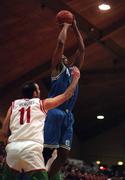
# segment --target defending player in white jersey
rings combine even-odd
[[[25,172],[30,180],[34,178],[38,180],[42,179],[43,180],[47,180],[48,176],[45,169],[44,160],[42,155],[43,147],[43,136],[44,122],[46,117],[46,113],[48,110],[60,105],[71,97],[78,82],[80,76],[80,72],[76,66],[73,70],[73,79],[71,84],[64,93],[57,96],[53,98],[48,98],[40,101],[40,90],[38,84],[31,82],[25,84],[22,90],[23,95],[23,99],[21,99],[14,101],[8,111],[5,119],[3,123],[3,133],[6,138],[8,138],[8,143],[6,147],[7,156],[6,161],[8,167],[6,172],[4,174],[2,180],[14,180],[19,179],[22,172]]]

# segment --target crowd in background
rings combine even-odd
[[[64,180],[105,180],[109,179],[114,180],[125,180],[125,167],[123,166],[115,166],[113,165],[109,167],[105,168],[105,170],[100,170],[100,165],[94,164],[96,163],[88,164],[87,164],[83,162],[83,165],[81,162],[81,165],[72,163],[71,164],[70,160],[62,167],[61,172],[62,176]]]

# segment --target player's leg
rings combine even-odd
[[[45,122],[45,127],[44,127],[44,143],[45,143],[45,149],[44,149],[44,158],[45,158],[45,161],[47,163],[47,171],[50,168],[50,164],[48,168],[48,163],[51,163],[52,165],[53,159],[52,159],[51,150],[46,149],[46,147],[51,148],[53,147],[53,148],[58,148],[59,147],[59,142],[61,137],[61,129],[62,129],[62,125],[64,121],[64,118],[65,118],[65,112],[59,109],[54,109],[49,111]],[[50,162],[51,159],[52,159],[52,161]],[[48,163],[47,163],[47,160],[48,160]],[[46,152],[45,151],[46,151]],[[47,151],[48,151],[48,152]],[[55,159],[55,158],[54,158]]]
[[[66,115],[61,128],[61,135],[59,143],[60,144],[60,148],[58,148],[57,157],[54,161],[48,173],[48,174],[51,180],[52,177],[53,178],[56,173],[59,172],[59,171],[68,158],[69,157],[69,153],[71,148],[72,141],[73,131],[73,123],[72,116],[70,115],[73,115],[69,113],[67,114]]]
[[[51,167],[51,166],[56,158],[57,158],[57,149],[55,149],[54,149],[52,154],[51,152],[51,157],[48,161],[46,165],[46,170],[49,171]],[[59,172],[57,172],[54,176],[54,178],[52,179],[57,180],[62,180],[62,179]]]
[[[45,165],[46,165],[48,161],[52,156],[52,152],[53,154],[54,149],[49,148],[45,147],[43,150],[43,154]]]
[[[69,152],[71,152],[67,149],[62,148],[58,148],[58,152],[57,155],[58,153],[57,157],[52,164],[50,169],[48,173],[48,174],[50,178],[50,179],[54,179],[55,180],[54,178],[55,174],[56,176],[57,174],[60,170],[60,169],[62,166],[66,161],[69,156]]]

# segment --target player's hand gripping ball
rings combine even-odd
[[[66,10],[62,10],[58,12],[56,16],[56,21],[57,19],[58,24],[69,23],[67,24],[72,24],[74,19],[74,16],[70,11]]]

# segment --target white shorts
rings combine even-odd
[[[43,156],[42,154],[43,150],[43,146],[39,143],[31,141],[24,141],[22,142],[14,142],[10,143],[6,146],[6,150],[7,154],[6,161],[9,167],[13,169],[21,172],[23,169],[26,172],[37,170],[45,170],[45,168]]]

